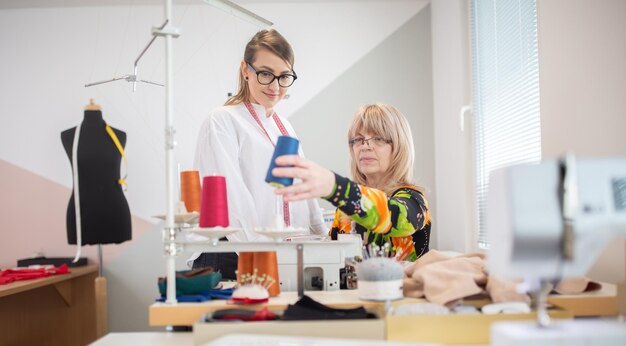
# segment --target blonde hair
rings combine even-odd
[[[407,120],[403,114],[392,105],[378,103],[362,106],[353,117],[348,133],[348,139],[354,138],[359,132],[367,132],[390,140],[392,148],[389,168],[381,180],[385,182],[385,186],[375,186],[390,195],[400,187],[410,185],[423,192],[423,188],[412,183],[414,156],[414,147],[412,134]],[[350,165],[353,179],[358,183],[368,186],[367,178],[358,168],[354,152],[349,144],[351,160]]]
[[[294,59],[294,54],[291,46],[285,38],[276,30],[272,29],[268,30],[263,30],[256,33],[247,44],[244,51],[244,56],[243,60],[248,63],[254,63],[257,51],[264,49],[276,55],[288,64],[290,69],[293,71]],[[250,91],[240,67],[239,72],[239,84],[237,93],[229,98],[224,105],[236,105],[250,100]]]

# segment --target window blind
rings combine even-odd
[[[488,248],[488,242],[485,223],[486,203],[490,172],[498,168],[513,164],[536,162],[541,159],[541,144],[539,94],[539,70],[538,61],[536,0],[471,0],[471,15],[473,88],[475,161],[477,221],[477,239],[479,248]]]

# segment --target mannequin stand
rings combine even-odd
[[[98,249],[99,271],[98,276],[95,280],[95,289],[96,311],[96,334],[98,338],[102,337],[107,334],[108,327],[107,314],[107,281],[103,274],[102,244],[98,244]]]

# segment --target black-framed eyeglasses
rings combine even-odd
[[[376,137],[367,138],[367,139],[363,137],[355,137],[349,140],[349,144],[353,147],[361,147],[366,143],[371,147],[381,147],[385,144],[390,144],[393,142],[392,141],[379,136],[374,136]]]
[[[279,86],[285,88],[291,86],[297,78],[294,70],[293,74],[282,74],[277,76],[272,73],[268,71],[258,71],[248,62],[246,62],[249,68],[255,72],[257,76],[257,80],[260,84],[264,85],[268,85],[272,83],[277,78]]]

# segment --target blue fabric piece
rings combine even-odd
[[[234,288],[230,288],[228,289],[214,289],[203,291],[198,294],[194,295],[177,295],[176,298],[178,302],[202,302],[214,299],[230,299],[234,291]],[[166,295],[162,293],[161,297],[156,299],[156,301],[163,302],[166,300]]]
[[[180,295],[176,297],[177,302],[203,302],[208,300],[210,300],[205,297],[201,295]],[[155,301],[164,302],[166,301],[166,296],[163,295],[159,298]]]
[[[209,297],[213,299],[230,299],[235,289],[236,288],[231,288],[227,289],[214,289],[202,292],[201,294],[206,297]]]

